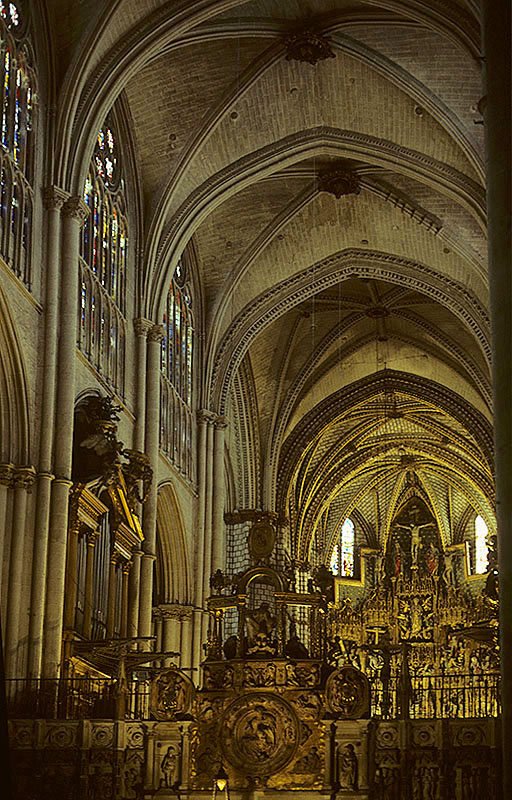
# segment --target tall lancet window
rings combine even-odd
[[[474,551],[475,555],[474,562],[474,570],[476,574],[485,574],[488,570],[488,546],[487,542],[488,532],[488,528],[482,517],[479,514],[475,519],[475,547]]]
[[[125,293],[128,240],[128,228],[126,216],[125,185],[117,137],[111,120],[107,119],[97,135],[94,152],[84,190],[84,200],[90,211],[82,232],[80,268],[79,348],[95,368],[120,396],[124,396],[125,320]]]
[[[161,363],[162,378],[160,447],[172,463],[188,478],[192,478],[192,413],[194,328],[192,310],[192,298],[189,278],[185,264],[183,259],[176,268],[168,290],[166,311],[164,319],[165,336],[162,342]]]
[[[2,67],[2,92],[0,134],[0,198],[1,204],[0,227],[0,255],[27,287],[31,289],[31,247],[33,199],[34,142],[36,107],[36,79],[30,47],[27,35],[28,22],[24,17],[20,3],[0,1],[0,60]]]
[[[355,529],[354,524],[350,518],[346,518],[343,524],[340,538],[334,548],[331,557],[330,564],[330,568],[333,573],[341,577],[354,577],[355,573]]]

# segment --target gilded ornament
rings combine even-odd
[[[250,556],[255,560],[267,558],[271,555],[275,544],[276,534],[275,530],[271,523],[267,521],[261,521],[255,523],[251,528],[248,541]]]

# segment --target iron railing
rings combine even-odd
[[[116,679],[106,678],[75,677],[66,679],[12,679],[6,681],[6,688],[8,712],[10,718],[85,719],[149,719],[149,681],[131,681],[122,687]]]
[[[74,677],[55,679],[12,679],[7,681],[8,712],[11,718],[84,719],[131,719],[146,720],[150,718],[150,680],[131,680],[121,686],[117,679],[109,678]],[[371,713],[372,718],[390,719],[411,718],[487,718],[500,716],[500,677],[498,673],[489,672],[480,674],[435,674],[425,675],[411,674],[406,681],[396,674],[385,681],[378,677],[370,677]]]
[[[499,717],[501,712],[500,699],[500,673],[489,672],[478,674],[411,674],[406,681],[398,675],[392,676],[387,682],[375,677],[370,679],[371,693],[371,716],[386,719],[410,718],[414,719],[427,718],[480,718]]]

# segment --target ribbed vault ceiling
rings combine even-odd
[[[136,162],[142,199],[144,274],[138,305],[142,314],[159,321],[168,281],[185,247],[193,248],[204,319],[196,321],[206,362],[199,371],[198,402],[232,418],[228,443],[236,505],[247,502],[246,474],[262,475],[262,485],[252,489],[252,502],[270,509],[292,503],[297,547],[304,557],[314,532],[322,524],[328,546],[343,515],[356,507],[377,539],[385,535],[386,509],[398,495],[411,463],[438,516],[443,535],[453,534],[470,505],[485,514],[492,525],[492,476],[487,442],[491,417],[483,140],[479,103],[482,94],[479,31],[474,2],[425,0],[260,0],[116,1],[73,4],[47,2],[64,58],[81,89],[56,127],[64,142],[67,130],[83,131],[84,164],[98,124],[116,98],[122,98]],[[351,393],[354,386],[388,370],[405,376],[398,389],[376,392],[316,424],[328,399]],[[334,55],[313,65],[287,58],[285,36],[306,29],[328,37]],[[359,192],[337,198],[319,189],[319,175],[330,168],[348,170],[359,183]],[[407,375],[433,391],[407,390]],[[471,419],[487,433],[476,437]],[[446,390],[451,402],[434,401]],[[233,424],[244,413],[252,422]]]

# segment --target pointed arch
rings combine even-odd
[[[166,483],[159,487],[157,506],[157,549],[156,596],[160,603],[189,603],[191,595],[191,587],[190,578],[191,574],[189,553],[186,541],[185,530],[181,508],[172,484]]]
[[[26,372],[22,353],[12,318],[3,292],[0,289],[0,456],[2,463],[11,463],[17,465],[26,465],[30,463],[29,411]]]

